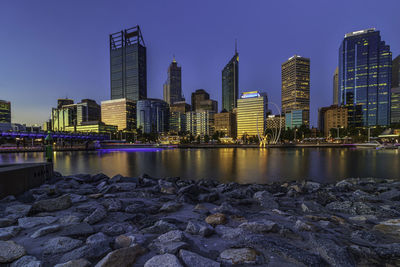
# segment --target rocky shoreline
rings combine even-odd
[[[19,196],[8,196],[0,201],[0,266],[16,266],[63,266],[147,266],[287,266],[400,266],[400,182],[381,179],[347,179],[334,184],[321,184],[313,182],[297,182],[263,185],[256,184],[242,185],[235,183],[224,184],[209,180],[194,181],[175,178],[156,179],[146,175],[136,178],[117,176],[110,178],[103,174],[63,176],[57,174],[52,180]]]

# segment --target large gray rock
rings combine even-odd
[[[75,215],[68,215],[64,216],[59,219],[59,223],[62,225],[66,225],[75,224],[81,222],[81,218]]]
[[[261,220],[263,221],[253,222],[248,222],[242,223],[239,227],[248,231],[250,231],[256,233],[264,233],[273,232],[275,233],[279,231],[279,227],[275,222],[267,220]]]
[[[254,199],[257,200],[260,205],[265,208],[271,209],[277,209],[279,208],[279,204],[276,202],[274,197],[267,191],[258,191],[260,192],[256,192],[253,196]]]
[[[182,231],[178,230],[173,230],[159,236],[156,240],[158,242],[164,243],[166,242],[183,241],[185,238],[184,234]]]
[[[90,262],[85,259],[76,259],[78,260],[73,260],[63,263],[58,264],[53,267],[88,267],[92,265]]]
[[[58,220],[56,219],[58,218],[51,216],[46,216],[42,217],[25,217],[18,219],[18,222],[19,226],[25,229],[27,229],[35,227],[39,225],[46,224],[51,224]]]
[[[0,263],[9,263],[14,261],[20,258],[26,254],[25,248],[23,246],[19,245],[13,241],[0,241]]]
[[[92,226],[85,222],[81,222],[83,223],[72,224],[64,227],[64,228],[60,233],[61,236],[87,236],[93,233],[94,233],[94,229]]]
[[[153,226],[142,229],[141,232],[145,234],[145,233],[152,234],[163,234],[169,231],[173,230],[177,230],[178,228],[174,225],[170,223],[160,220],[161,221],[157,221]]]
[[[172,201],[169,201],[171,202],[164,203],[160,209],[161,212],[174,212],[178,210],[183,206],[181,205],[183,204]]]
[[[7,227],[12,225],[16,222],[16,218],[11,218],[7,217],[9,218],[0,218],[0,227]]]
[[[39,229],[33,233],[30,237],[33,238],[37,238],[46,235],[50,233],[53,233],[58,231],[62,229],[61,225],[50,225],[52,226],[47,226]]]
[[[36,258],[32,256],[24,256],[15,261],[9,266],[11,267],[41,267],[42,265],[42,263]]]
[[[207,237],[213,234],[214,233],[214,229],[208,224],[204,222],[190,221],[188,223],[185,231],[193,235],[200,235],[204,237]]]
[[[29,213],[32,207],[31,205],[19,204],[17,205],[10,206],[5,209],[5,213],[10,215],[15,219],[16,219],[27,216]]]
[[[79,240],[70,238],[68,237],[56,237],[47,241],[44,245],[44,251],[43,249],[44,254],[51,254],[64,253],[72,250],[76,248],[81,245],[82,245],[83,242]]]
[[[385,200],[398,201],[400,200],[400,191],[396,189],[392,189],[390,190],[379,194],[379,196],[380,198]]]
[[[89,216],[84,219],[84,222],[86,222],[89,224],[94,224],[104,219],[107,215],[107,213],[103,206],[98,206]]]
[[[178,230],[173,230],[161,235],[154,241],[152,246],[161,254],[166,253],[170,253],[174,254],[178,252],[181,248],[183,248],[187,247],[187,243],[183,242],[185,239],[184,233],[182,231]]]
[[[224,239],[235,240],[243,236],[245,232],[243,229],[239,228],[234,228],[221,225],[218,225],[215,229],[216,233],[222,238]]]
[[[164,254],[162,255],[154,256],[145,263],[144,267],[159,267],[161,266],[166,267],[183,267],[176,256],[171,254]]]
[[[145,253],[145,249],[144,249],[139,245],[135,245],[135,246],[124,248],[118,249],[113,251],[108,254],[100,261],[96,264],[96,267],[105,267],[126,266],[130,266],[135,263],[137,257]]]
[[[70,195],[66,194],[57,198],[42,200],[38,201],[33,204],[32,209],[37,212],[41,212],[46,211],[44,212],[49,212],[67,209],[71,207],[72,203]]]
[[[107,208],[108,211],[113,212],[120,211],[122,208],[122,204],[120,200],[112,198],[111,198],[103,201],[103,205]]]
[[[339,266],[344,267],[349,266],[355,266],[354,260],[348,252],[345,246],[341,245],[337,245],[333,240],[327,239],[316,238],[315,236],[311,236],[310,240],[312,247],[316,250],[318,254],[328,262],[330,266]]]
[[[255,250],[251,248],[231,248],[233,249],[229,249],[222,251],[219,257],[222,262],[228,264],[232,265],[243,264],[254,264],[258,262],[259,260],[259,253]]]
[[[179,256],[186,266],[192,266],[211,267],[220,267],[220,263],[216,262],[212,260],[201,256],[195,253],[182,249],[179,252]]]
[[[1,240],[5,241],[10,239],[14,237],[20,232],[22,228],[18,226],[9,226],[11,227],[0,228],[0,240]]]

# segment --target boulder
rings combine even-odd
[[[181,205],[183,204],[172,201],[169,201],[171,202],[164,203],[160,209],[160,212],[168,212],[168,213],[177,211],[178,210],[183,206]]]
[[[102,206],[98,206],[89,216],[84,219],[84,222],[86,222],[89,224],[94,224],[104,219],[107,215],[107,213],[104,207]]]
[[[68,237],[56,237],[49,240],[44,244],[44,248],[43,253],[46,254],[51,254],[64,253],[72,250],[76,248],[81,245],[82,245],[83,242],[79,240],[70,238]]]
[[[177,230],[177,227],[174,225],[170,223],[160,220],[161,221],[157,221],[153,226],[142,229],[141,231],[144,235],[145,233],[152,234],[162,234],[172,230]]]
[[[63,263],[58,264],[53,267],[90,267],[92,264],[88,261],[87,260],[82,258],[82,259],[73,260]]]
[[[204,237],[207,237],[213,234],[214,233],[214,229],[208,224],[203,222],[191,221],[188,222],[188,223],[185,231],[193,235],[200,235]]]
[[[27,229],[35,227],[42,224],[51,224],[58,220],[56,219],[58,218],[51,216],[46,216],[42,217],[25,217],[18,219],[18,223],[21,228]]]
[[[183,267],[183,265],[179,262],[178,258],[174,255],[170,254],[166,253],[168,254],[159,255],[155,256],[150,259],[145,263],[144,267],[161,267],[159,266],[168,267]]]
[[[216,262],[212,260],[187,250],[181,249],[179,252],[179,256],[180,258],[186,266],[193,266],[212,267],[220,267],[220,263]]]
[[[16,218],[0,218],[0,227],[7,227],[12,225],[16,222]]]
[[[219,225],[215,227],[216,234],[217,233],[221,238],[226,239],[235,240],[239,238],[244,235],[245,231],[243,229],[239,228],[234,228],[221,225]]]
[[[210,215],[207,217],[206,217],[205,221],[209,224],[213,226],[224,224],[228,223],[227,222],[227,218],[225,214],[221,213],[216,213],[211,215]]]
[[[135,246],[118,249],[113,251],[109,253],[101,260],[94,266],[99,267],[105,267],[126,266],[130,266],[135,263],[137,257],[145,253],[145,249],[144,249],[139,245],[135,245]]]
[[[46,235],[50,233],[53,233],[58,231],[62,229],[61,225],[50,225],[52,226],[47,226],[39,229],[33,233],[30,237],[33,238],[37,238]]]
[[[64,236],[71,236],[69,237],[78,236],[87,236],[95,232],[92,226],[85,222],[81,222],[83,223],[72,224],[65,226],[63,230],[61,231],[59,235]]]
[[[274,197],[267,191],[259,191],[254,194],[253,197],[263,208],[273,209],[277,209],[279,208],[279,204],[276,202]]]
[[[243,223],[238,227],[255,233],[265,233],[272,232],[274,233],[279,232],[279,227],[275,222],[267,220],[261,220],[263,221],[255,222],[247,222]]]
[[[110,212],[120,211],[122,209],[122,205],[121,201],[117,199],[111,198],[112,199],[108,199],[104,200],[103,204],[107,209]]]
[[[0,240],[5,241],[10,239],[16,236],[22,229],[21,227],[17,226],[9,226],[11,227],[0,228]]]
[[[388,219],[390,220],[383,221],[373,227],[373,229],[390,236],[392,236],[396,238],[400,238],[400,219]]]
[[[260,253],[255,250],[251,248],[231,248],[233,249],[228,249],[223,251],[219,256],[219,259],[224,263],[232,265],[245,264],[256,264],[258,260]]]
[[[42,263],[33,256],[24,256],[15,261],[11,264],[10,263],[10,267],[42,267]]]
[[[23,246],[19,245],[13,241],[0,241],[0,263],[9,263],[14,261],[20,258],[26,254],[26,250]]]
[[[19,204],[18,205],[14,205],[10,206],[5,209],[5,213],[10,215],[15,219],[16,219],[27,216],[31,210],[32,206],[31,205]]]
[[[57,198],[42,200],[38,201],[33,204],[32,209],[36,212],[49,212],[67,209],[71,207],[72,203],[70,195],[66,194]]]

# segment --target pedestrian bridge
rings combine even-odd
[[[92,141],[96,141],[109,140],[110,138],[111,137],[107,134],[89,133],[78,133],[58,132],[52,132],[51,135],[53,139],[85,140]],[[49,134],[46,132],[24,132],[8,131],[6,132],[0,131],[0,137],[7,138],[20,138],[39,139],[44,138]]]

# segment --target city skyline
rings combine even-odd
[[[242,16],[224,23],[217,15],[224,4],[212,4],[215,10],[208,11],[207,4],[195,4],[191,6],[181,3],[182,10],[187,10],[192,17],[188,16],[186,26],[178,26],[179,18],[168,22],[169,27],[176,26],[176,30],[164,34],[163,16],[156,24],[141,14],[151,9],[150,5],[138,2],[134,4],[138,11],[134,20],[125,16],[117,17],[116,9],[100,2],[97,10],[87,18],[84,14],[89,7],[84,5],[80,9],[76,9],[73,4],[64,3],[57,7],[51,3],[41,10],[30,4],[4,4],[2,10],[9,10],[0,19],[9,28],[0,30],[3,35],[12,37],[5,40],[1,54],[0,73],[0,98],[12,102],[13,122],[32,124],[41,123],[49,118],[49,111],[56,99],[68,96],[73,99],[91,98],[99,102],[109,99],[109,54],[107,38],[109,34],[139,24],[146,40],[147,51],[148,97],[162,99],[162,86],[165,81],[165,71],[174,53],[182,69],[182,89],[186,99],[198,88],[203,88],[210,93],[210,99],[216,99],[222,107],[220,71],[226,63],[233,48],[234,39],[238,39],[238,48],[241,52],[239,92],[257,90],[267,93],[272,102],[280,103],[280,64],[292,55],[297,54],[311,59],[311,125],[315,127],[318,107],[329,106],[332,102],[332,75],[337,65],[338,50],[344,35],[349,32],[375,27],[381,31],[382,38],[390,45],[394,59],[399,53],[400,41],[396,30],[397,25],[390,15],[394,7],[386,11],[381,7],[371,8],[373,1],[365,1],[360,11],[365,11],[361,17],[351,18],[350,11],[332,8],[332,14],[328,14],[317,27],[312,23],[320,14],[328,11],[317,3],[314,11],[306,10],[311,2],[302,6],[292,1],[286,1],[304,10],[310,17],[296,25],[292,24],[300,15],[295,13],[288,22],[289,26],[267,27],[274,19],[278,19],[277,15],[267,19],[261,11],[268,7],[280,14],[286,11],[283,4],[272,4],[252,3],[247,6],[235,1],[228,9],[241,12]],[[67,25],[70,16],[57,17],[49,14],[60,7],[77,16],[77,21]],[[204,28],[198,28],[200,24],[196,20],[200,12],[208,12],[210,17]],[[329,20],[337,16],[339,11],[344,13],[344,19],[330,25]],[[209,45],[204,40],[206,33],[215,39],[216,45]],[[30,19],[32,24],[28,32],[23,26],[24,19]],[[381,14],[384,10],[386,15],[373,20],[369,14]],[[29,45],[18,41],[24,36],[30,39]],[[100,22],[100,18],[108,11],[109,6],[111,14]],[[261,35],[263,29],[269,33],[268,39]],[[38,40],[43,34],[49,34],[43,41]],[[391,6],[399,6],[395,1],[388,1]],[[169,45],[164,45],[158,38],[165,39]],[[171,8],[177,8],[177,2],[172,2]],[[154,12],[160,12],[165,7],[161,6]],[[215,28],[212,32],[207,30],[211,25]],[[195,32],[190,31],[190,27],[197,27]],[[252,31],[244,31],[249,25]],[[286,30],[294,26],[293,32]],[[64,48],[67,52],[60,52],[60,48]],[[37,34],[37,38],[33,39],[32,34]],[[63,35],[59,35],[57,31],[63,31]],[[52,38],[53,34],[57,34],[57,38]],[[276,40],[275,44],[269,40]],[[322,11],[316,12],[319,7]],[[15,17],[21,20],[16,22]]]

